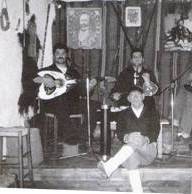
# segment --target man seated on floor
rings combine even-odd
[[[106,162],[102,161],[98,162],[98,168],[99,168],[106,173],[107,177],[110,177],[115,170],[117,170],[120,165],[125,168],[129,170],[130,183],[134,192],[142,192],[142,186],[139,171],[136,169],[140,166],[148,165],[153,162],[156,157],[157,153],[157,148],[156,144],[157,138],[159,134],[160,124],[158,112],[154,108],[153,112],[147,105],[143,103],[144,99],[144,95],[141,88],[134,87],[130,91],[127,97],[127,99],[131,104],[130,108],[125,110],[121,112],[118,118],[118,131],[117,135],[120,141],[122,141],[123,145],[117,153]]]

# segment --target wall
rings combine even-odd
[[[0,101],[0,126],[7,127],[19,125],[24,126],[24,118],[19,115],[18,110],[18,105],[17,105],[19,97],[22,91],[21,83],[22,65],[22,48],[19,43],[17,33],[19,32],[23,32],[23,20],[26,27],[27,21],[30,16],[35,13],[37,21],[37,31],[42,44],[43,40],[45,25],[44,27],[45,22],[47,7],[47,0],[38,0],[38,7],[36,0],[30,0],[30,15],[23,18],[23,0],[7,0],[7,5],[8,13],[10,21],[10,27],[7,31],[3,31],[0,27],[0,82],[1,86]],[[17,24],[20,18],[20,25]]]

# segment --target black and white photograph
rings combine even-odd
[[[0,121],[0,193],[7,193],[73,193],[103,193],[192,194],[192,0],[57,0],[0,0]]]

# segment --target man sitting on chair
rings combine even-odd
[[[79,84],[74,84],[67,86],[67,90],[62,94],[57,96],[57,89],[61,89],[64,88],[65,80],[60,79],[56,78],[51,74],[61,75],[68,80],[76,80],[80,79],[80,75],[77,70],[73,68],[73,66],[69,64],[68,57],[68,48],[62,44],[58,43],[53,47],[54,59],[54,63],[47,67],[40,69],[38,74],[34,81],[34,82],[39,83],[43,83],[45,89],[55,89],[56,95],[50,99],[46,99],[46,96],[49,97],[53,94],[49,93],[42,98],[41,99],[41,113],[53,113],[57,117],[58,123],[58,141],[60,142],[72,144],[76,144],[79,136],[77,128],[74,128],[69,117],[74,107],[78,106],[79,101],[79,97],[81,93],[81,89]]]
[[[127,99],[131,104],[130,108],[123,111],[119,114],[118,125],[118,130],[117,135],[120,141],[124,144],[117,153],[106,162],[102,161],[98,162],[98,168],[99,168],[106,173],[107,177],[110,177],[115,170],[117,170],[120,165],[130,170],[129,173],[130,183],[134,192],[142,192],[142,187],[139,172],[140,171],[136,170],[139,166],[148,165],[153,162],[157,154],[157,150],[156,143],[160,128],[160,124],[158,112],[154,108],[153,112],[147,105],[143,103],[144,95],[142,89],[137,87],[133,87],[130,91],[127,97]]]
[[[79,106],[79,100],[80,96],[84,95],[85,91],[85,84],[79,81],[81,77],[78,71],[74,68],[72,64],[69,63],[68,52],[68,48],[62,44],[58,43],[53,47],[54,59],[54,63],[47,67],[40,69],[38,74],[36,78],[34,78],[34,83],[44,84],[44,88],[49,90],[46,92],[42,99],[39,92],[39,96],[41,99],[41,113],[52,113],[57,116],[58,124],[58,141],[62,143],[75,144],[79,143],[80,133],[76,126],[74,128],[70,119],[70,114],[74,112]],[[93,88],[95,84],[95,80],[91,80],[89,84],[89,92]],[[53,77],[59,75],[62,77],[60,78]],[[65,92],[59,93],[63,88]],[[67,85],[67,81],[72,83]]]

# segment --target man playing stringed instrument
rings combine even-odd
[[[41,107],[41,111],[55,114],[58,120],[58,133],[59,141],[70,144],[74,144],[78,143],[79,139],[79,133],[77,129],[72,126],[71,121],[69,116],[74,109],[76,110],[79,105],[79,98],[82,93],[82,85],[77,81],[81,77],[77,70],[73,68],[73,66],[68,64],[68,48],[61,44],[56,44],[53,49],[54,55],[54,63],[50,66],[39,70],[38,76],[34,80],[34,82],[41,84],[39,91],[39,98],[42,99]]]

